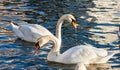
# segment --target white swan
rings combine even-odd
[[[38,38],[40,38],[42,36],[49,35],[53,35],[49,30],[44,27],[37,24],[23,24],[19,26],[15,25],[11,22],[11,25],[13,30],[18,37],[26,41],[31,42],[36,42]],[[75,22],[76,20],[73,15],[69,14],[64,14],[66,15],[61,16],[59,20],[58,21],[56,28],[56,35],[58,38],[61,44],[61,28],[62,24],[64,21],[65,20],[66,20],[71,23],[74,27],[75,29],[76,27],[76,23]]]
[[[75,64],[79,63],[88,64],[106,63],[115,53],[107,51],[103,49],[96,48],[91,46],[79,45],[71,48],[64,52],[65,53],[60,54],[60,45],[59,41],[56,37],[51,35],[46,35],[48,36],[44,36],[38,39],[38,41],[35,45],[36,51],[39,51],[37,50],[49,41],[49,40],[53,41],[54,46],[48,54],[47,59],[49,61],[57,62],[67,64]]]

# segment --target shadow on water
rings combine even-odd
[[[30,24],[32,23],[39,24],[47,28],[54,34],[55,34],[55,28],[57,21],[61,15],[68,13],[69,13],[73,14],[76,18],[77,19],[77,23],[80,25],[76,33],[70,25],[71,24],[66,24],[69,22],[64,22],[62,29],[62,39],[63,39],[61,52],[63,52],[69,48],[73,46],[79,45],[82,44],[90,44],[96,47],[101,46],[99,47],[105,48],[109,46],[113,47],[115,46],[110,45],[100,44],[96,41],[91,40],[91,39],[95,32],[90,32],[89,29],[92,28],[97,29],[95,30],[100,30],[100,28],[94,26],[118,26],[118,24],[110,24],[108,23],[98,24],[93,21],[97,20],[96,18],[86,13],[87,11],[91,11],[87,8],[91,8],[95,7],[95,4],[91,1],[93,0],[65,0],[45,0],[41,1],[37,0],[0,0],[0,26],[4,28],[0,28],[0,69],[16,69],[14,70],[23,69],[33,69],[48,70],[46,69],[53,70],[59,69],[68,70],[74,70],[74,65],[70,65],[70,66],[52,63],[48,63],[46,60],[47,53],[49,52],[51,47],[46,49],[45,48],[41,49],[39,54],[36,57],[34,54],[34,43],[29,43],[22,40],[17,39],[17,38],[13,32],[11,32],[12,28],[10,26],[8,21],[11,20],[12,20],[16,23],[20,24],[24,23],[28,23]],[[102,34],[104,33],[102,32],[96,32]],[[90,21],[86,20],[88,19],[92,19]],[[95,70],[101,70],[96,68]],[[101,38],[104,38],[102,35]],[[3,29],[6,28],[7,30]],[[114,42],[117,44],[119,43]],[[104,12],[106,11],[101,11]]]

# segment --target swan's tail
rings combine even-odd
[[[10,24],[12,28],[12,29],[15,33],[19,32],[19,26],[16,25],[12,22],[10,22]]]
[[[10,24],[12,27],[13,28],[17,28],[20,27],[16,25],[12,22],[10,22]]]
[[[100,57],[97,63],[105,63],[117,53],[118,52],[108,52],[108,55],[104,57]]]
[[[12,22],[10,22],[10,24],[14,33],[20,38],[22,38],[24,36],[20,30],[19,31],[19,26],[16,25]]]

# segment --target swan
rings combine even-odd
[[[49,35],[45,35],[47,36],[44,36],[38,39],[35,45],[36,52],[38,52],[38,48],[39,49],[45,44],[49,41],[52,41],[54,46],[53,47],[49,53],[48,52],[47,60],[49,61],[61,63],[68,64],[75,64],[82,63],[87,65],[90,64],[96,64],[105,63],[116,53],[114,52],[106,51],[106,50],[98,48],[92,46],[82,45],[75,46],[69,49],[63,53],[61,55],[60,50],[60,44],[58,38],[54,37],[56,36]]]
[[[13,32],[20,38],[23,40],[30,42],[36,42],[39,37],[47,35],[53,35],[49,30],[42,26],[37,24],[23,24],[19,26],[16,25],[11,22],[10,24],[11,24]],[[61,43],[61,28],[64,21],[65,20],[66,20],[73,25],[74,28],[78,27],[76,25],[76,20],[73,15],[69,14],[63,14],[65,15],[61,16],[57,23],[56,28],[56,36],[59,40]]]

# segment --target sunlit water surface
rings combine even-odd
[[[47,62],[46,58],[47,54],[50,50],[52,46],[53,45],[48,44],[44,45],[47,46],[40,49],[38,54],[36,55],[34,55],[35,51],[34,47],[34,43],[30,43],[17,38],[15,34],[11,31],[13,29],[10,27],[9,20],[13,20],[15,24],[16,23],[21,24],[27,23],[32,24],[32,23],[37,24],[39,24],[45,27],[50,30],[54,35],[55,33],[55,28],[57,21],[61,15],[66,14],[64,13],[69,13],[73,14],[76,18],[79,25],[77,32],[75,31],[74,30],[70,24],[66,24],[69,22],[65,22],[65,24],[63,24],[62,31],[62,44],[61,53],[68,49],[69,48],[76,45],[86,44],[90,44],[96,47],[109,48],[107,49],[114,50],[120,50],[119,48],[114,48],[117,46],[102,44],[100,44],[96,41],[91,40],[93,33],[89,32],[89,29],[92,28],[98,24],[93,22],[98,19],[94,18],[96,17],[88,16],[90,15],[85,12],[90,11],[90,10],[86,8],[92,7],[90,8],[95,7],[95,4],[90,0],[71,0],[73,1],[67,0],[68,1],[61,0],[63,1],[59,0],[55,1],[56,0],[45,0],[41,1],[37,0],[0,0],[0,69],[7,69],[22,70],[20,69],[27,70],[38,70],[36,69],[45,70],[62,70],[60,69],[67,70],[74,70],[75,66],[76,65],[68,65],[55,63],[51,62]],[[97,65],[88,67],[88,70],[116,70],[120,68],[120,54],[116,54],[113,58],[111,58],[108,64],[102,65]],[[85,19],[89,19],[90,18],[93,20],[90,22]],[[117,40],[114,45],[118,45],[119,44]],[[101,12],[105,12],[104,10],[102,11],[98,11]],[[83,16],[83,18],[80,18],[80,16]]]

